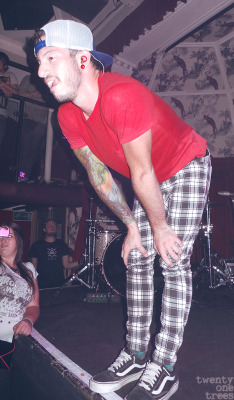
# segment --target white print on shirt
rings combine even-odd
[[[55,248],[50,248],[48,249],[47,250],[48,260],[56,260],[57,258],[57,249]]]
[[[11,341],[13,334],[13,328],[22,318],[24,314],[26,306],[30,303],[33,297],[33,291],[25,279],[15,273],[8,267],[1,264],[0,267],[0,339],[2,340]],[[26,263],[27,267],[30,264],[29,270],[33,267],[31,263]],[[33,276],[36,277],[34,268],[34,273]]]

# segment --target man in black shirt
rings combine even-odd
[[[62,240],[56,238],[56,230],[57,232],[56,224],[54,220],[48,220],[45,225],[43,229],[45,236],[44,240],[39,240],[33,244],[30,250],[30,257],[32,262],[37,270],[38,274],[38,282],[39,288],[47,288],[61,286],[64,281],[64,268],[67,269],[78,268],[78,261],[69,262],[69,249],[66,243]]]

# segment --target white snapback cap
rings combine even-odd
[[[70,20],[56,20],[45,25],[41,28],[45,33],[45,40],[39,41],[35,46],[34,51],[35,57],[41,48],[49,46],[72,49],[75,50],[86,50],[90,51],[93,56],[104,65],[105,69],[113,63],[113,59],[111,56],[101,52],[96,51],[92,33],[90,29],[85,25],[81,23]]]

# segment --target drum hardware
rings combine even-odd
[[[89,224],[84,256],[84,261],[80,270],[67,279],[65,286],[68,286],[74,282],[78,281],[89,289],[95,289],[96,292],[101,291],[107,293],[107,289],[109,290],[109,294],[103,297],[116,302],[116,296],[126,296],[126,267],[121,256],[122,245],[126,235],[126,232],[103,230],[97,229],[97,223],[103,222],[110,222],[110,220],[91,219],[92,199],[90,199],[90,203],[89,218],[85,221]],[[163,277],[160,268],[160,273],[155,273],[155,278],[154,282],[155,286],[155,291],[159,290],[163,285]],[[116,292],[113,297],[111,293]],[[95,296],[95,302],[97,299]]]
[[[224,260],[225,268],[225,272],[226,274],[229,278],[232,283],[234,283],[234,259],[230,259],[232,260]]]
[[[234,224],[234,193],[228,192],[230,191],[222,191],[218,192],[219,195],[227,197],[229,199],[231,206],[232,214],[233,226]],[[234,256],[234,251],[233,253],[233,258]]]
[[[204,234],[207,239],[206,254],[205,260],[208,261],[208,265],[210,281],[210,288],[213,288],[214,283],[213,280],[212,271],[211,252],[211,235],[213,228],[213,227],[210,222],[210,205],[209,200],[208,200],[205,207],[206,221],[207,225],[206,225],[204,230]]]
[[[76,273],[71,276],[69,282],[78,281],[90,289],[98,290],[103,283],[108,285],[114,292],[121,296],[126,296],[126,267],[121,257],[121,252],[122,246],[126,233],[119,233],[119,231],[97,230],[98,223],[115,222],[115,221],[104,219],[92,219],[91,212],[93,199],[90,198],[89,218],[85,221],[88,223],[88,231],[84,256],[84,266]],[[222,204],[216,203],[211,203],[208,199],[204,211],[206,222],[200,226],[204,233],[204,239],[202,243],[203,257],[197,269],[193,274],[193,284],[196,289],[202,284],[208,282],[209,289],[215,289],[222,285],[234,285],[234,261],[230,260],[225,260],[216,252],[211,248],[211,236],[213,228],[210,217],[210,209]],[[156,290],[162,286],[163,282],[162,276],[156,276]],[[82,278],[84,273],[86,278]],[[229,194],[232,195],[234,201],[234,194]]]
[[[91,196],[89,199],[89,219],[85,220],[88,222],[88,233],[86,239],[85,251],[84,256],[84,266],[70,277],[66,282],[66,286],[69,286],[72,282],[77,281],[84,285],[89,289],[93,289],[96,287],[95,276],[95,267],[94,256],[95,240],[96,224],[96,220],[92,220],[92,211],[93,199]],[[85,279],[81,276],[85,273]]]
[[[89,218],[85,220],[88,225],[88,231],[86,239],[85,250],[81,264],[82,268],[77,271],[70,276],[66,281],[65,286],[70,286],[73,282],[78,281],[89,289],[94,289],[97,291],[104,282],[105,284],[103,275],[100,272],[100,266],[103,254],[103,253],[108,245],[117,234],[120,231],[109,231],[101,230],[97,228],[100,223],[114,223],[114,220],[106,219],[93,219],[91,214],[92,214],[93,197],[89,197]]]
[[[210,203],[208,199],[204,212],[206,219],[206,224],[200,226],[204,233],[204,239],[202,239],[202,259],[197,269],[193,273],[193,286],[195,297],[199,291],[202,287],[206,286],[207,281],[209,289],[215,289],[221,286],[232,286],[234,283],[234,260],[226,260],[222,258],[222,256],[211,247],[211,235],[213,228],[210,219],[210,209],[218,204],[212,203]],[[227,196],[226,192],[220,192],[218,193]]]
[[[86,271],[88,267],[86,266],[85,265],[82,269],[75,273],[75,272],[73,273],[71,277],[70,276],[66,282],[65,282],[64,286],[70,286],[71,283],[75,281],[78,281],[84,285],[88,288],[91,288],[91,286],[78,276],[80,275],[85,271]]]

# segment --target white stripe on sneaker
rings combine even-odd
[[[146,363],[144,364],[134,364],[132,365],[128,368],[122,372],[119,372],[115,374],[120,377],[124,376],[130,372],[135,368],[138,368],[143,371],[143,369],[146,365]]]
[[[153,391],[152,390],[152,394],[155,395],[160,394],[162,392],[165,385],[167,381],[172,381],[176,378],[174,376],[172,377],[168,376],[164,378],[158,389],[159,390]]]

